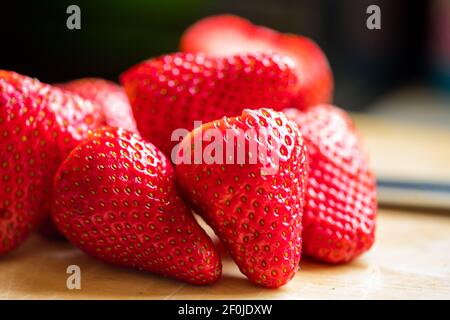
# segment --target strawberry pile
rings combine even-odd
[[[332,105],[333,78],[327,59],[319,47],[308,38],[256,26],[241,17],[222,15],[205,18],[187,29],[181,40],[181,52],[150,59],[132,67],[120,76],[121,86],[103,79],[85,78],[61,84],[49,85],[11,71],[0,71],[0,255],[4,255],[16,248],[36,229],[48,235],[59,234],[88,254],[104,262],[158,274],[197,285],[212,284],[221,277],[221,255],[197,219],[203,219],[215,232],[243,274],[253,283],[267,287],[278,287],[287,283],[297,273],[302,255],[321,262],[333,264],[349,262],[368,250],[374,242],[377,208],[375,178],[357,130],[346,112]]]

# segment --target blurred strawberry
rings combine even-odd
[[[135,121],[126,95],[122,87],[112,82],[98,78],[83,78],[65,83],[55,85],[76,94],[77,94],[83,98],[91,101],[96,104],[105,118],[105,125],[116,127],[120,127],[135,132],[137,131]]]
[[[332,263],[340,263],[350,261],[369,249],[374,241],[377,207],[375,178],[369,166],[368,159],[363,149],[361,139],[352,121],[344,111],[336,107],[328,105],[318,105],[305,112],[301,112],[296,109],[284,110],[288,117],[297,124],[303,135],[308,150],[310,162],[310,174],[306,196],[306,203],[304,215],[304,231],[303,235],[305,255],[309,256],[321,261]]]
[[[180,45],[181,51],[195,53],[201,52],[208,54],[224,56],[242,53],[252,53],[256,52],[267,53],[276,52],[290,57],[296,64],[296,72],[300,81],[296,98],[292,101],[291,105],[301,109],[321,103],[331,102],[333,90],[333,76],[326,57],[320,48],[311,40],[302,36],[291,34],[283,34],[265,27],[254,25],[249,21],[240,17],[232,15],[217,15],[202,19],[187,29],[182,37]]]
[[[296,91],[297,79],[291,66],[292,60],[278,55],[263,55],[257,54],[232,56],[225,58],[210,58],[200,54],[172,54],[149,60],[141,63],[127,71],[121,77],[121,81],[124,86],[133,109],[139,130],[142,135],[169,156],[176,142],[171,142],[171,136],[174,130],[182,128],[189,130],[194,129],[194,121],[208,122],[226,116],[236,116],[247,106],[258,108],[269,105],[273,108],[280,110],[288,105]]]
[[[0,160],[0,177],[1,181],[0,196],[0,255],[8,252],[22,243],[28,235],[45,218],[49,211],[51,188],[51,182],[59,165],[68,153],[86,134],[88,130],[97,127],[101,120],[94,112],[94,107],[90,102],[48,85],[41,83],[37,80],[8,71],[0,70],[0,151],[2,156]]]

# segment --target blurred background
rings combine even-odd
[[[424,190],[436,196],[436,190],[442,202],[450,207],[450,0],[356,0],[165,0],[109,0],[83,1],[48,0],[7,3],[0,4],[0,67],[36,77],[45,82],[60,82],[80,77],[97,76],[117,81],[118,75],[133,64],[156,55],[177,51],[179,38],[185,28],[202,17],[217,13],[234,13],[247,18],[256,23],[282,31],[309,36],[319,44],[328,56],[335,78],[335,104],[352,111],[366,139],[381,186],[393,188],[406,181],[413,190]],[[81,7],[82,30],[67,30],[66,25],[66,8],[73,3]],[[381,30],[366,29],[367,7],[375,4],[381,8]],[[413,202],[414,194],[409,190],[406,194],[405,202]],[[393,202],[401,197],[394,193]]]
[[[14,70],[37,77],[43,81],[54,82],[90,75],[104,77],[115,80],[120,73],[128,67],[144,59],[165,53],[177,51],[179,38],[185,28],[197,20],[207,15],[217,13],[234,13],[250,19],[255,23],[264,25],[286,32],[302,34],[312,38],[325,50],[336,77],[335,103],[350,109],[362,109],[385,93],[406,83],[425,84],[444,91],[450,91],[450,0],[421,0],[417,1],[397,0],[343,0],[339,1],[327,0],[135,0],[103,0],[89,1],[43,0],[2,4],[0,12],[1,41],[2,45],[0,67]],[[82,14],[82,29],[74,31],[66,29],[66,8],[71,4],[79,4]],[[366,28],[367,6],[377,4],[381,9],[382,30],[370,30]]]

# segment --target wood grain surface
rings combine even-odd
[[[407,123],[375,116],[367,116],[360,114],[352,114],[353,118],[364,139],[365,145],[369,152],[371,161],[378,178],[383,179],[394,179],[404,181],[417,181],[443,183],[450,184],[450,122],[447,128],[440,126],[434,126],[427,124]]]
[[[225,256],[223,277],[215,286],[197,287],[154,275],[107,265],[87,256],[79,250],[64,242],[57,243],[35,236],[19,249],[6,257],[0,258],[0,298],[5,299],[205,299],[394,299],[406,298],[419,299],[427,298],[450,299],[450,219],[443,215],[437,215],[381,210],[379,220],[376,243],[372,250],[350,264],[339,266],[324,265],[303,259],[301,263],[301,269],[292,281],[285,286],[278,289],[266,289],[251,284],[240,273],[229,257]],[[68,265],[78,265],[81,269],[81,290],[67,290],[66,283]]]

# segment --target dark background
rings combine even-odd
[[[118,75],[133,64],[152,56],[177,51],[179,38],[185,28],[200,18],[213,13],[234,13],[250,19],[254,22],[286,32],[299,33],[313,38],[326,52],[334,72],[336,84],[335,103],[349,109],[360,109],[381,95],[407,82],[435,83],[432,79],[438,79],[443,68],[432,56],[433,49],[432,38],[434,30],[432,8],[440,0],[418,1],[396,0],[339,0],[307,0],[303,1],[287,0],[170,0],[166,1],[146,0],[110,0],[82,1],[48,0],[44,1],[30,1],[0,4],[0,67],[36,77],[45,82],[59,82],[81,77],[96,76],[117,80]],[[382,30],[369,31],[366,27],[366,8],[372,4],[380,5],[382,15]],[[72,3],[81,7],[82,30],[67,30],[66,25],[66,8]],[[448,85],[448,73],[444,73],[444,81],[440,80],[438,86],[444,88]]]

